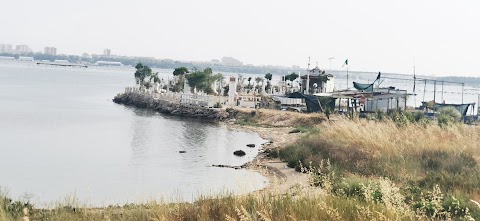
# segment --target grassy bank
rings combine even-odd
[[[400,124],[396,121],[350,120],[339,120],[333,123],[317,127],[294,144],[280,150],[280,157],[287,162],[290,167],[294,167],[299,171],[309,172],[312,176],[312,184],[327,188],[332,195],[358,199],[366,202],[371,201],[385,205],[389,197],[396,198],[399,204],[417,215],[421,214],[435,218],[443,218],[447,217],[462,218],[469,214],[476,218],[480,218],[480,212],[476,204],[469,200],[479,201],[480,197],[480,169],[478,163],[480,159],[480,128],[461,124],[440,125],[433,123],[410,123],[406,121]],[[380,189],[385,182],[390,182],[399,188],[395,193]]]

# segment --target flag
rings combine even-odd
[[[343,68],[346,64],[348,67],[348,60],[347,58],[342,66]]]

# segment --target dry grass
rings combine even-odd
[[[193,203],[160,204],[156,203],[121,207],[110,207],[102,209],[92,209],[65,207],[52,210],[35,210],[28,215],[30,220],[48,220],[52,221],[77,220],[117,220],[128,221],[132,220],[171,221],[180,220],[184,221],[237,220],[243,221],[294,220],[376,220],[385,219],[394,220],[400,217],[404,220],[417,220],[417,218],[408,213],[389,208],[382,204],[367,202],[361,202],[355,199],[327,196],[323,197],[309,196],[308,192],[300,191],[295,195],[263,194],[252,194],[242,197],[235,197],[231,196],[203,199]],[[20,220],[20,217],[10,217],[0,210],[1,221]]]
[[[328,159],[332,166],[331,172],[337,174],[336,180],[332,180],[334,192],[339,189],[348,193],[348,196],[359,196],[364,190],[365,183],[385,177],[397,184],[401,189],[407,203],[412,207],[423,206],[424,196],[433,189],[438,187],[444,194],[440,207],[444,207],[441,211],[445,212],[452,203],[457,203],[463,208],[468,206],[473,208],[476,216],[480,215],[479,211],[469,200],[477,200],[480,195],[480,127],[457,124],[441,127],[434,124],[420,124],[408,123],[400,125],[391,121],[339,120],[327,125],[322,125],[292,145],[280,151],[280,157],[287,161],[291,167],[295,167],[300,170],[302,164],[316,166]],[[326,175],[320,171],[315,174],[321,177]],[[359,177],[364,177],[362,181],[356,181]],[[322,185],[321,178],[317,184]],[[379,200],[383,200],[380,193]]]
[[[260,126],[279,127],[285,127],[308,126],[313,126],[323,122],[327,119],[325,115],[320,113],[309,113],[309,114],[286,111],[275,110],[271,109],[261,109],[235,108],[237,112],[236,116],[239,123],[244,124],[248,124]]]
[[[480,127],[474,127],[461,124],[443,128],[433,124],[427,125],[411,124],[401,127],[390,121],[383,122],[360,120],[362,121],[355,121],[343,120],[330,125],[321,132],[323,139],[327,142],[339,142],[344,146],[351,146],[368,151],[373,155],[380,154],[395,155],[405,153],[412,153],[419,154],[427,150],[432,151],[445,151],[451,153],[457,153],[464,152],[473,155],[478,155],[480,148]]]

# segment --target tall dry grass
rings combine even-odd
[[[280,151],[280,157],[288,162],[288,166],[295,167],[300,171],[302,167],[306,165],[315,168],[326,160],[331,163],[331,168],[327,171],[336,175],[332,180],[332,192],[340,191],[350,197],[362,196],[366,184],[373,180],[387,178],[399,186],[406,202],[412,207],[425,207],[425,196],[429,194],[431,190],[438,187],[444,195],[440,204],[443,209],[438,211],[446,212],[448,208],[456,205],[460,208],[473,207],[469,199],[480,200],[480,127],[458,124],[438,126],[432,123],[423,124],[407,123],[401,124],[391,121],[348,120],[344,119],[325,125],[320,125],[313,131],[292,145]],[[317,181],[317,185],[324,185],[321,178],[329,175],[317,170],[314,175],[320,177]],[[382,194],[373,192],[377,195],[379,201],[383,201]],[[478,208],[474,207],[476,216],[480,216]]]
[[[418,220],[410,213],[390,208],[385,205],[369,202],[361,202],[355,199],[326,196],[321,197],[315,196],[310,196],[308,192],[300,191],[294,195],[290,194],[285,195],[275,194],[252,194],[242,197],[227,196],[202,199],[194,203],[182,203],[166,204],[156,203],[137,205],[129,205],[122,207],[110,207],[99,209],[61,207],[51,210],[33,210],[28,216],[28,220],[48,220],[52,221],[77,220],[119,220],[123,221],[140,220],[163,221],[204,221],[219,220],[234,221],[307,220],[396,220],[400,218],[404,220]],[[11,217],[0,211],[1,221],[21,220],[21,217]]]

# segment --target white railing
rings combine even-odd
[[[201,95],[190,94],[181,94],[181,101],[179,101],[183,104],[186,104],[199,106],[208,107],[213,107],[217,104],[225,105],[228,101],[228,97],[224,96]]]

